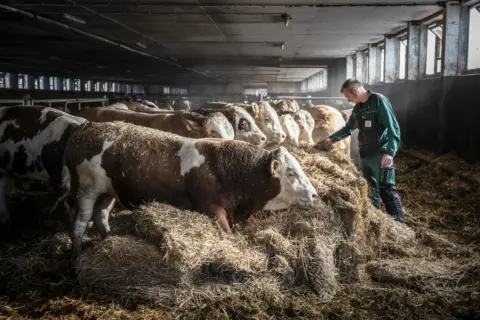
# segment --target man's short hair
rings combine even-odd
[[[352,89],[354,88],[358,88],[363,86],[361,82],[354,78],[348,78],[343,84],[341,88],[340,92],[343,93],[343,90],[346,89],[351,92]]]

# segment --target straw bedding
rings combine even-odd
[[[431,318],[480,317],[480,257],[477,213],[480,205],[480,187],[454,175],[448,176],[433,163],[425,163],[402,154],[398,156],[398,186],[404,203],[407,225],[398,224],[384,213],[371,206],[368,197],[368,186],[352,163],[338,152],[320,152],[312,150],[293,150],[320,195],[315,208],[307,209],[296,207],[278,212],[259,212],[232,235],[226,235],[206,216],[157,203],[142,206],[133,212],[117,211],[111,215],[112,236],[102,242],[93,227],[88,232],[90,240],[74,271],[68,265],[70,242],[59,217],[47,217],[21,195],[11,201],[35,218],[32,226],[23,226],[0,245],[0,316],[53,319],[60,317],[72,318],[146,319],[180,317],[186,319],[204,317],[210,319],[290,318],[369,319],[382,317],[408,319],[427,316]],[[51,202],[43,192],[34,196]],[[477,168],[462,166],[463,171]]]

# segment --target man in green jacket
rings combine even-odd
[[[361,168],[363,175],[370,185],[372,193],[372,202],[375,207],[380,208],[382,200],[388,213],[400,222],[404,222],[403,208],[399,195],[395,187],[395,173],[393,165],[393,160],[400,145],[400,128],[389,100],[378,92],[367,91],[357,79],[347,79],[342,86],[341,93],[351,102],[356,103],[351,115],[344,127],[331,135],[324,143],[330,144],[348,137],[355,128],[359,130],[358,138]]]

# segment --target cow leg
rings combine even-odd
[[[63,166],[62,171],[59,177],[58,174],[52,173],[50,175],[50,184],[55,193],[57,194],[58,198],[57,200],[49,210],[48,214],[51,215],[58,207],[62,203],[66,204],[66,200],[70,187],[70,181],[71,177],[67,166]]]
[[[82,244],[84,235],[89,222],[92,217],[93,212],[96,200],[98,196],[93,194],[82,194],[81,196],[77,196],[76,213],[75,221],[73,227],[72,252],[72,261],[76,260],[77,257],[81,254],[82,250]]]
[[[9,185],[10,180],[8,176],[4,175],[4,176],[0,177],[0,225],[4,225],[8,227],[10,224],[10,214],[8,208],[7,209],[6,197]]]
[[[108,236],[110,232],[110,228],[108,218],[109,220],[109,215],[115,204],[115,198],[112,197],[106,194],[104,194],[98,198],[97,202],[94,209],[93,216],[94,222],[103,240]]]
[[[215,205],[209,205],[207,212],[207,214],[211,217],[213,217],[223,231],[227,233],[232,233],[227,217],[227,213],[223,207]]]

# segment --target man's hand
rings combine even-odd
[[[381,161],[381,165],[382,167],[389,166],[393,166],[393,157],[387,154],[384,154]]]
[[[333,148],[333,143],[330,138],[326,138],[325,140],[321,141],[315,145],[315,147],[317,150],[324,151],[331,151]]]

